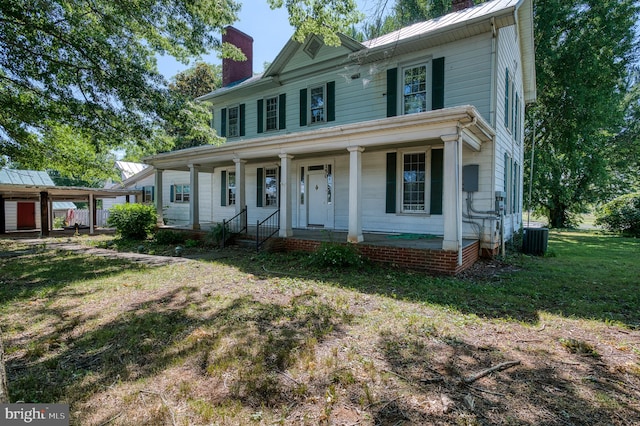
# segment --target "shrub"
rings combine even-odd
[[[223,225],[222,223],[218,223],[213,227],[209,230],[205,238],[206,242],[213,245],[221,245],[223,238],[228,239],[231,234],[228,224]]]
[[[324,267],[361,267],[364,263],[363,259],[356,246],[349,244],[345,245],[331,242],[323,242],[317,250],[311,254],[310,260],[313,265]]]
[[[163,245],[169,245],[180,244],[184,243],[184,234],[180,232],[167,230],[159,230],[155,236],[156,243]]]
[[[125,204],[117,205],[111,208],[107,222],[109,226],[115,227],[119,235],[125,239],[134,239],[138,240],[145,239],[149,233],[153,230],[156,225],[157,216],[154,206],[135,203]]]
[[[596,213],[596,219],[595,224],[601,226],[606,230],[636,237],[640,237],[640,193],[634,193],[621,196],[601,206]]]

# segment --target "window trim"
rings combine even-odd
[[[272,96],[267,96],[263,98],[264,112],[263,114],[264,118],[263,124],[264,128],[264,132],[272,132],[280,130],[280,95],[277,94]],[[268,114],[268,101],[274,99],[275,99],[275,128],[268,128],[269,119]]]
[[[173,192],[173,198],[172,202],[181,204],[190,202],[190,184],[172,184]],[[188,189],[185,194],[184,188]],[[185,200],[185,195],[187,196]],[[180,191],[177,190],[180,188]]]
[[[226,107],[226,138],[236,138],[241,136],[240,131],[240,125],[241,119],[240,114],[241,116],[240,104],[234,104]],[[231,109],[237,109],[237,115],[235,127],[237,129],[237,133],[235,135],[231,135],[231,128],[232,130],[231,121]]]
[[[396,207],[396,215],[431,215],[431,201],[432,169],[432,149],[440,149],[443,147],[437,146],[429,146],[421,149],[412,148],[402,149],[397,151],[396,166]],[[406,155],[411,155],[414,154],[424,154],[424,165],[425,169],[424,176],[424,210],[405,210],[404,195],[404,159]]]
[[[226,190],[225,194],[226,202],[226,206],[236,206],[237,198],[236,173],[235,169],[226,169]],[[236,192],[234,192],[234,198],[232,203],[231,200],[231,191],[232,187],[230,185],[232,174],[233,176],[234,185],[233,188]]]
[[[431,111],[433,107],[432,103],[433,89],[433,72],[432,67],[433,59],[431,55],[424,60],[399,65],[398,69],[397,88],[398,94],[397,98],[399,115],[405,115],[419,113],[419,112],[406,113],[405,108],[405,97],[404,86],[405,72],[409,69],[424,67],[425,71],[425,89],[424,93],[425,99],[425,108],[423,112]]]

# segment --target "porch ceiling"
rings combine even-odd
[[[188,170],[190,165],[195,164],[208,167],[229,166],[235,158],[247,161],[276,160],[280,154],[288,154],[298,158],[337,152],[346,153],[347,148],[354,146],[375,149],[420,143],[435,140],[441,142],[443,137],[449,139],[459,134],[467,146],[476,151],[480,150],[483,143],[491,141],[495,135],[494,131],[473,106],[468,105],[420,113],[322,128],[300,132],[280,134],[259,138],[253,138],[229,142],[219,146],[202,146],[148,157],[143,160],[160,170]]]

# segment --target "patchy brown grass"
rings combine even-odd
[[[423,424],[472,425],[507,424],[530,425],[627,425],[640,423],[640,332],[636,326],[637,312],[623,321],[606,321],[605,314],[576,315],[573,310],[543,309],[542,303],[524,311],[496,298],[505,279],[513,294],[518,274],[531,273],[531,265],[554,259],[521,259],[516,262],[484,264],[463,279],[445,279],[372,267],[355,272],[310,269],[300,256],[258,255],[238,250],[206,252],[203,260],[157,266],[65,250],[54,250],[0,241],[0,296],[11,400],[70,403],[73,424],[91,425],[318,424],[370,425]],[[479,372],[511,360],[519,363],[472,380]],[[545,283],[539,281],[539,300],[546,300]],[[452,295],[469,293],[458,300]]]

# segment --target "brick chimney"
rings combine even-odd
[[[225,87],[233,83],[247,79],[253,75],[252,64],[253,66],[253,38],[231,26],[227,26],[222,36],[222,42],[231,44],[237,47],[243,52],[247,59],[246,61],[235,61],[231,59],[223,58],[222,63],[222,85]]]
[[[457,12],[474,6],[474,4],[473,0],[453,0],[452,3],[452,11]]]

